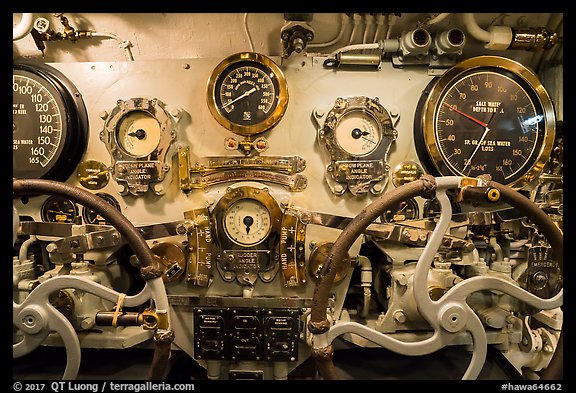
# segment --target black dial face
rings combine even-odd
[[[419,218],[419,208],[417,202],[413,199],[408,199],[408,200],[400,202],[397,206],[384,212],[381,217],[382,222],[388,223],[405,221],[408,220],[414,220]]]
[[[74,95],[71,84],[61,74],[45,65],[32,66],[15,63],[13,71],[13,176],[19,178],[40,178],[63,181],[72,173],[86,147],[87,131],[87,116],[79,95]]]
[[[46,199],[41,208],[41,217],[44,222],[69,223],[75,223],[79,213],[77,205],[72,201],[59,196],[51,196]]]
[[[103,217],[95,211],[89,208],[84,207],[82,211],[82,216],[86,224],[103,225],[109,225],[110,223]],[[105,193],[96,193],[97,196],[101,198],[119,211],[121,211],[120,205],[116,199],[112,195]]]
[[[552,147],[554,133],[553,110],[548,96],[536,79],[526,79],[527,70],[514,68],[517,64],[508,62],[510,69],[488,65],[491,61],[485,61],[486,65],[471,67],[455,75],[448,74],[441,78],[430,94],[424,114],[423,130],[425,147],[431,161],[440,175],[454,175],[472,177],[487,174],[495,181],[503,184],[521,186],[533,180],[536,174],[540,173]]]
[[[273,61],[262,55],[250,52],[235,55],[226,59],[215,69],[209,82],[208,93],[208,104],[213,115],[220,124],[231,131],[241,135],[253,135],[269,129],[275,125],[283,115],[286,108],[288,98],[285,79],[281,71]]]

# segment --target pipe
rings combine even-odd
[[[479,41],[484,42],[489,42],[491,38],[490,32],[487,31],[481,28],[476,21],[473,13],[464,13],[463,17],[465,26],[469,34],[473,37]]]
[[[30,245],[35,242],[37,238],[36,237],[35,235],[31,235],[28,239],[23,242],[20,248],[19,253],[19,260],[22,262],[28,259],[28,250]]]
[[[504,50],[509,48],[513,40],[513,32],[511,28],[507,26],[492,26],[489,31],[483,29],[478,25],[473,13],[465,13],[463,14],[465,26],[470,35],[480,41],[485,43],[484,48],[492,50]]]
[[[13,42],[21,39],[28,35],[32,31],[33,25],[33,13],[23,13],[20,21],[13,29]]]
[[[363,307],[360,313],[360,318],[366,318],[368,315],[371,298],[371,287],[373,279],[372,278],[372,266],[370,260],[366,257],[362,256],[358,256],[357,263],[360,267],[361,273],[360,279],[364,294],[364,300]]]
[[[360,24],[361,17],[359,14],[355,13],[352,15],[353,21],[353,26],[352,30],[350,34],[349,41],[349,45],[352,45],[358,28],[359,22]]]

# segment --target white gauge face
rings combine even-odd
[[[225,231],[230,239],[236,243],[243,246],[252,246],[260,243],[269,235],[271,228],[271,217],[267,208],[261,203],[254,199],[242,199],[235,202],[230,206],[225,215],[224,222]]]
[[[144,157],[149,155],[156,150],[160,142],[161,132],[160,124],[156,118],[147,112],[141,111],[130,111],[118,122],[117,131],[117,141],[119,145],[127,154],[137,157]]]
[[[338,144],[343,150],[352,155],[359,156],[364,156],[373,152],[379,145],[381,138],[381,131],[378,122],[369,114],[363,111],[351,111],[343,116],[336,127],[335,132],[335,137]]]

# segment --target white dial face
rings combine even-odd
[[[160,125],[157,119],[147,112],[141,111],[133,111],[126,114],[119,122],[117,128],[117,141],[120,147],[127,153],[133,156],[140,157],[148,156],[157,148],[160,141],[161,133]]]
[[[361,111],[353,111],[344,115],[338,124],[335,130],[335,137],[338,144],[343,150],[352,155],[359,156],[363,156],[371,153],[377,148],[380,142],[380,138],[381,134],[379,124],[372,116],[365,112]]]
[[[271,229],[271,219],[269,211],[263,204],[256,200],[252,199],[242,199],[235,202],[231,205],[226,213],[224,220],[224,226],[227,234],[231,240],[240,245],[245,246],[253,246],[263,241],[268,235]]]

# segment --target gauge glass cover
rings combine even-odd
[[[233,203],[228,209],[225,215],[224,222],[224,227],[229,238],[236,243],[243,246],[252,246],[261,243],[269,234],[272,226],[270,213],[264,205],[255,199],[241,199]]]
[[[523,66],[511,60],[494,56],[482,56],[466,60],[448,71],[434,83],[423,106],[422,113],[416,116],[417,126],[421,117],[420,127],[416,127],[415,142],[425,145],[417,149],[423,162],[441,175],[454,175],[472,177],[487,174],[494,181],[516,188],[520,188],[531,182],[541,171],[551,152],[555,133],[555,123],[554,112],[550,98],[534,74]],[[423,150],[428,155],[422,158]]]
[[[247,136],[261,133],[275,126],[283,116],[287,107],[288,99],[287,83],[282,71],[274,61],[266,56],[253,52],[245,52],[232,55],[222,61],[213,71],[208,82],[207,94],[208,106],[214,118],[227,129],[239,135]]]

